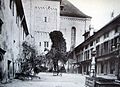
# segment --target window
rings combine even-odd
[[[71,32],[71,44],[74,48],[75,45],[76,39],[76,28],[74,27],[72,27]]]
[[[85,48],[86,50],[88,47],[88,45],[86,45]]]
[[[99,36],[96,40],[96,43],[100,42],[100,38]]]
[[[13,0],[10,0],[10,3],[9,6],[11,10],[11,4]]]
[[[104,35],[104,39],[108,38],[109,37],[109,33],[105,33]]]
[[[89,59],[89,49],[87,52],[87,59]]]
[[[114,74],[115,68],[115,61],[114,60],[110,62],[110,74]]]
[[[99,44],[96,48],[96,56],[99,56],[100,54],[100,46]]]
[[[119,36],[118,36],[114,38],[114,44],[116,47],[117,48],[119,44],[118,45],[119,41]]]
[[[104,53],[108,53],[109,52],[108,41],[104,43]]]
[[[44,22],[47,22],[47,17],[44,17]]]
[[[10,6],[9,4],[11,11],[12,9],[12,13],[14,17],[14,0],[10,0]]]
[[[92,43],[91,41],[90,46],[93,46],[93,42]]]
[[[19,16],[16,16],[16,23],[18,27],[19,25]]]
[[[115,31],[115,33],[118,33],[118,28],[116,28]]]
[[[49,42],[47,42],[47,48],[49,46]]]
[[[3,22],[0,18],[0,35],[2,31],[2,26]]]
[[[2,5],[1,0],[0,1],[0,10],[2,6],[1,3]]]
[[[39,42],[39,46],[41,46],[41,42]]]
[[[49,47],[49,42],[48,41],[44,41],[44,47]]]
[[[104,64],[102,62],[101,64],[101,73],[103,73],[104,68]]]
[[[112,39],[111,38],[110,43],[111,48],[110,48],[112,52],[114,50],[113,45],[114,47],[114,39]]]
[[[64,8],[64,6],[62,5],[60,5],[60,10],[63,10]]]
[[[23,41],[25,38],[25,32],[23,28]]]
[[[0,9],[3,7],[5,10],[4,0],[0,0]]]
[[[84,54],[86,54],[84,56],[86,61],[87,60],[89,59],[89,50],[87,50],[87,52],[86,50]]]
[[[115,33],[120,33],[120,26],[116,26],[118,27],[115,29]]]

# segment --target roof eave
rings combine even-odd
[[[64,14],[60,14],[60,16],[64,16],[71,17],[83,18],[90,18],[91,19],[93,17],[87,16],[83,16],[71,15]]]

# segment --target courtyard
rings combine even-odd
[[[36,75],[40,77],[40,79],[35,79],[27,81],[23,81],[15,79],[10,83],[2,85],[2,87],[85,87],[85,76],[84,76],[80,74],[75,74],[63,73],[61,77],[61,75],[55,76],[53,76],[53,73],[38,73],[40,74]]]

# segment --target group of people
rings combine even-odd
[[[65,72],[66,72],[64,65],[61,61],[55,61],[55,60],[51,63],[53,63],[53,67],[52,65],[51,69],[48,70],[48,72],[53,72],[54,77],[56,74],[58,77],[58,75],[62,76],[62,73]],[[39,73],[40,71],[40,67],[37,67],[37,66],[33,69],[34,75],[35,75]]]
[[[60,61],[54,62],[53,60],[53,75],[57,75],[58,77],[59,73],[62,77],[62,72],[64,72],[64,64]]]

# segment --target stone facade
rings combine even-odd
[[[85,15],[81,12],[81,13],[76,15],[76,13],[78,13],[79,10],[71,4],[71,3],[66,0],[61,0],[61,2],[60,4],[60,0],[21,0],[23,1],[23,5],[25,10],[25,14],[27,18],[27,22],[29,26],[31,34],[35,37],[35,42],[38,49],[38,53],[40,54],[44,53],[44,50],[45,48],[50,49],[51,47],[51,41],[49,37],[49,33],[52,31],[57,30],[61,31],[63,33],[65,40],[66,38],[67,47],[67,51],[69,51],[83,41],[83,35],[85,30],[90,28],[89,27],[91,18]],[[67,8],[71,9],[69,8],[72,7],[72,10],[76,11],[76,8],[77,10],[77,12],[73,12],[74,14],[70,13],[72,15],[66,15],[69,14],[63,11],[68,11],[66,8]],[[72,29],[73,28],[75,29],[75,33],[71,33]],[[63,6],[64,6],[62,10],[61,7]],[[69,9],[69,13],[71,11]],[[82,17],[81,15],[82,13]],[[72,39],[73,38],[75,39]]]
[[[1,0],[0,11],[0,20],[3,22],[1,26],[0,27],[1,28],[0,31],[0,50],[1,48],[0,53],[1,53],[2,49],[4,53],[4,51],[6,52],[2,55],[0,54],[0,57],[4,57],[3,58],[0,62],[0,67],[2,67],[1,71],[2,77],[0,78],[3,82],[7,82],[8,80],[13,78],[15,74],[15,73],[19,71],[19,62],[17,61],[20,57],[22,42],[25,38],[28,33],[27,27],[24,15],[24,12],[22,8],[21,9],[22,5],[21,0],[13,1],[15,0]],[[18,4],[19,2],[19,6]],[[21,10],[18,10],[19,9]]]
[[[39,0],[23,0],[23,4],[25,9],[25,16],[26,14],[28,24],[30,28],[30,32],[35,38],[35,45],[37,46],[38,50],[38,52],[39,54],[44,52],[45,47],[46,48],[50,49],[51,45],[51,41],[49,37],[49,33],[54,30],[59,30],[60,20],[60,6],[59,8],[60,4],[59,1]]]

